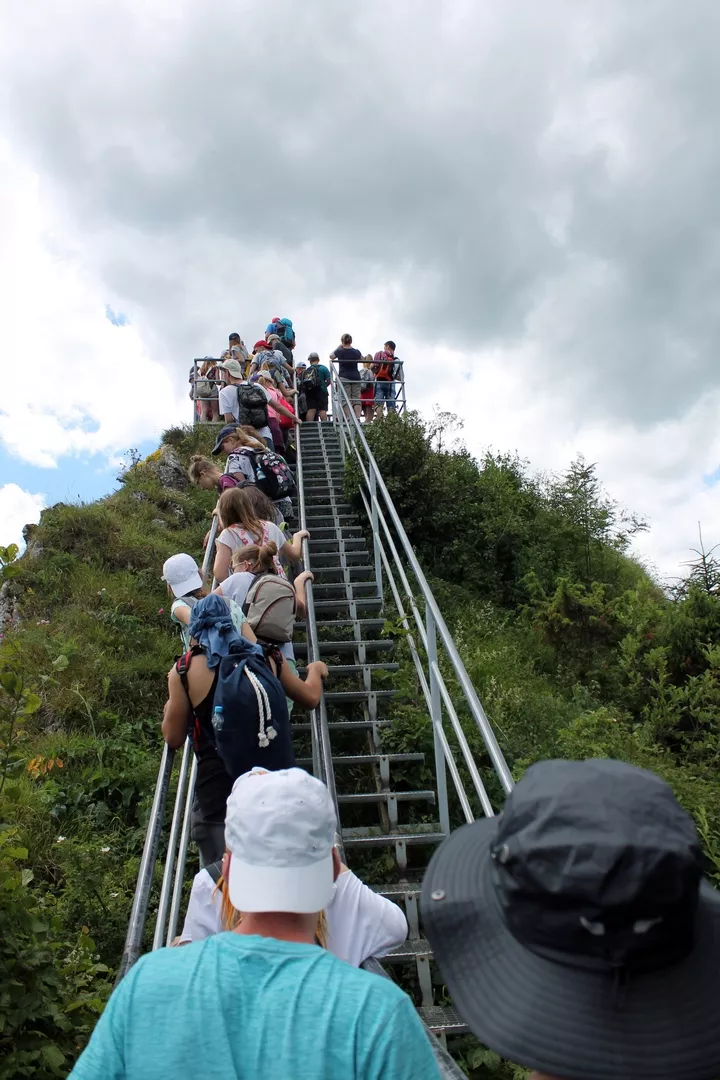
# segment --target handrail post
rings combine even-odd
[[[406,396],[404,370],[404,364],[401,360],[397,366],[399,370],[399,388],[398,393],[394,395],[395,397],[396,411],[399,416],[406,410]]]
[[[139,957],[147,915],[150,896],[162,829],[165,809],[175,755],[175,751],[164,744],[143,850],[124,949],[116,980],[117,985]]]
[[[446,835],[450,833],[450,826],[447,787],[446,764],[444,750],[438,729],[442,727],[442,708],[440,688],[436,674],[437,652],[436,623],[432,611],[427,606],[426,617],[427,649],[431,703],[431,719],[433,727],[433,733],[439,814],[441,829]]]
[[[377,493],[376,475],[374,467],[371,464],[370,471],[370,492],[371,514],[371,522],[373,537],[373,543],[375,570],[375,576],[378,596],[382,601],[383,595],[382,566],[380,553],[379,538],[379,527]]]

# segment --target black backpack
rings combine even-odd
[[[255,485],[272,501],[294,496],[296,489],[295,480],[289,467],[283,458],[272,450],[253,450],[247,447],[234,451],[248,458],[252,465],[255,479]]]
[[[268,404],[266,394],[261,387],[251,384],[242,384],[237,387],[239,414],[238,421],[240,425],[249,425],[258,430],[268,425]]]
[[[309,366],[304,372],[301,381],[302,388],[306,391],[319,389],[321,384],[319,373],[317,366]]]
[[[215,691],[212,721],[218,754],[232,780],[256,766],[272,771],[295,766],[286,696],[279,679],[273,674],[265,660],[262,651],[242,639],[232,645],[228,654],[221,659]]]
[[[273,501],[291,497],[296,493],[296,486],[291,470],[283,458],[273,451],[268,449],[267,451],[254,451],[253,456],[253,465],[255,470],[256,482],[257,487],[261,490]]]

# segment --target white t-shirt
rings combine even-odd
[[[328,951],[356,968],[370,956],[381,957],[406,939],[408,930],[405,915],[397,905],[376,893],[361,881],[353,872],[348,870],[337,878],[333,895],[326,908],[328,928]],[[203,869],[195,877],[181,937],[182,941],[199,941],[222,931],[221,910],[221,894],[207,870]]]
[[[228,600],[232,600],[238,607],[234,609],[231,605],[231,614],[237,630],[241,633],[241,629],[237,625],[237,620],[242,616],[242,606],[245,602],[249,590],[254,580],[255,575],[246,571],[233,573],[218,586],[222,596]],[[294,661],[294,652],[292,642],[287,642],[279,645],[279,649],[282,655],[289,660]]]
[[[255,473],[252,462],[248,454],[238,450],[229,455],[227,461],[227,472],[231,474],[242,474],[248,480],[255,483]]]
[[[272,542],[276,544],[279,552],[287,540],[283,533],[276,524],[266,521],[261,521],[263,532],[260,542],[246,530],[238,525],[232,525],[221,532],[216,542],[229,546],[231,553],[241,546],[250,546],[257,543],[264,544]],[[274,561],[276,571],[282,576],[286,577],[285,572],[276,555]]]
[[[237,390],[239,386],[245,384],[231,384],[222,388],[219,393],[218,402],[219,413],[224,416],[229,413],[232,415],[234,420],[239,422],[239,404]],[[272,433],[267,425],[257,430],[260,437],[272,439]],[[254,384],[262,391],[265,396],[267,401],[272,405],[272,398],[265,388],[259,384]]]

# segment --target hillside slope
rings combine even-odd
[[[0,659],[0,930],[3,941],[0,982],[10,990],[0,1001],[0,1078],[64,1076],[102,1009],[122,947],[158,763],[166,673],[178,648],[160,575],[164,558],[180,550],[199,557],[215,496],[188,486],[184,468],[192,453],[208,451],[211,433],[172,429],[158,452],[127,471],[119,491],[95,504],[52,506],[28,533],[28,549],[20,561],[3,566],[2,617],[5,623]],[[664,774],[699,822],[713,873],[720,871],[720,785],[715,777],[720,746],[716,719],[720,697],[720,605],[715,578],[699,575],[670,600],[627,554],[633,528],[602,495],[593,470],[579,461],[559,480],[537,479],[515,457],[487,457],[479,463],[461,449],[446,449],[448,420],[428,426],[415,414],[373,425],[367,433],[403,522],[432,582],[461,654],[515,773],[537,757],[611,755],[649,766]],[[431,747],[431,730],[409,674],[402,676],[387,745],[398,749]],[[401,628],[387,624],[403,652]],[[352,498],[358,478],[348,473],[348,492]]]

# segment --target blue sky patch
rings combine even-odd
[[[720,483],[720,466],[712,472],[703,476],[703,483],[708,487],[712,487],[719,483]]]
[[[106,304],[105,309],[106,318],[115,326],[122,327],[129,324],[129,317],[124,313],[120,312],[116,312],[111,308],[109,304]]]
[[[4,448],[0,446],[0,486],[13,482],[28,492],[44,494],[48,506],[58,502],[87,502],[104,497],[118,489],[117,476],[121,470],[116,466],[109,466],[107,453],[76,455],[66,455],[58,459],[57,468],[42,468],[22,461],[10,455]],[[157,438],[142,441],[137,449],[143,458],[156,450],[158,443]]]

